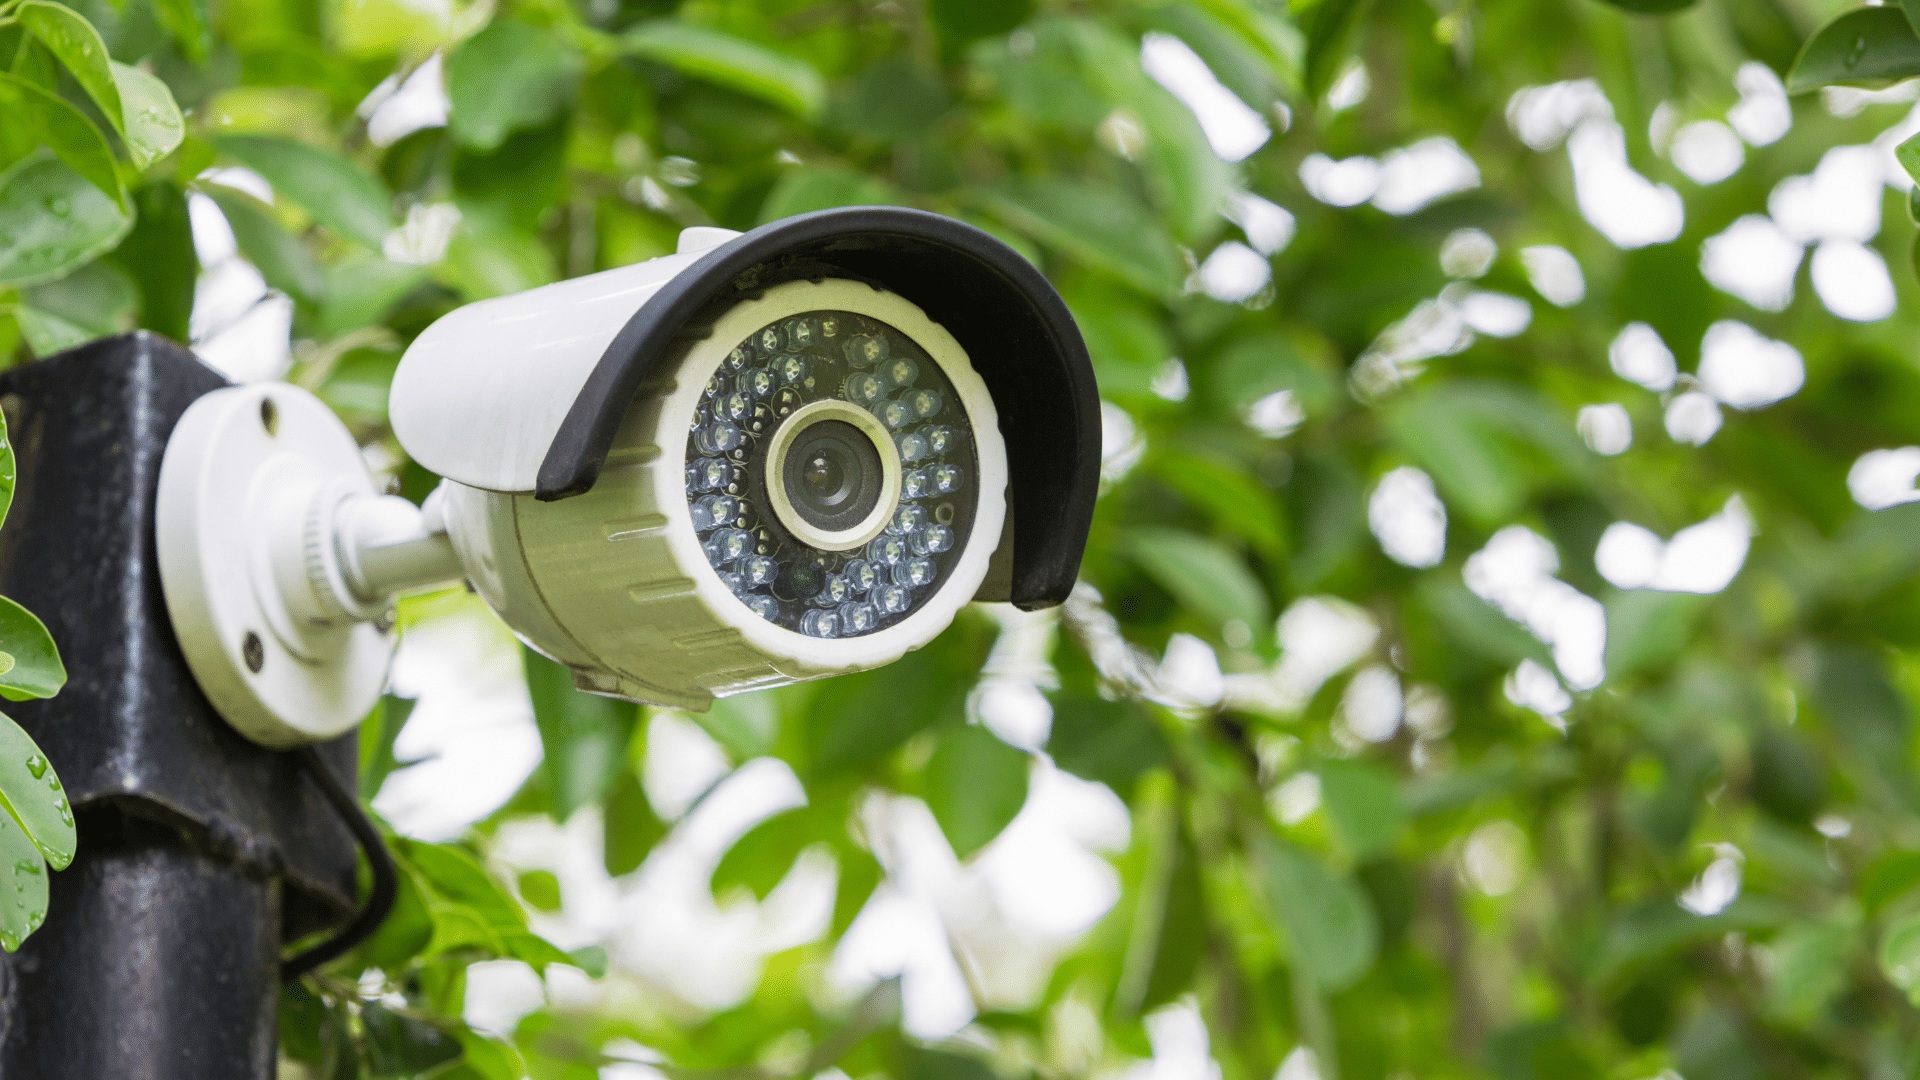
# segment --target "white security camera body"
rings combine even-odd
[[[880,666],[933,639],[976,592],[1000,541],[1005,512],[1006,463],[992,399],[957,343],[913,304],[864,283],[829,279],[787,282],[728,309],[704,337],[660,367],[629,410],[595,488],[575,498],[543,503],[529,493],[490,491],[449,481],[445,513],[449,533],[476,590],[529,644],[571,668],[582,690],[679,707],[704,709],[713,696]],[[687,432],[703,390],[734,346],[765,324],[822,310],[859,312],[891,324],[922,345],[957,388],[978,444],[977,504],[973,524],[955,568],[929,602],[898,622],[862,636],[818,638],[776,625],[751,612],[710,565],[694,527],[685,487]],[[439,356],[460,356],[459,335],[486,335],[495,319],[517,315],[511,306],[496,314],[474,304],[472,318],[450,328],[446,319],[421,336]],[[394,415],[395,430],[411,450],[406,414]]]
[[[411,344],[392,382],[389,418],[404,450],[445,480],[421,508],[373,492],[351,436],[311,395],[282,384],[216,390],[187,411],[169,444],[160,489],[160,557],[169,607],[190,665],[220,712],[256,742],[288,746],[333,736],[355,724],[377,701],[394,643],[386,614],[398,593],[463,578],[525,643],[569,667],[582,690],[695,710],[726,694],[880,666],[933,639],[976,597],[1042,606],[1062,600],[1077,566],[1097,477],[1097,394],[1077,331],[1045,280],[1003,246],[964,225],[921,212],[870,208],[802,216],[747,234],[689,228],[674,255],[455,309]],[[1038,525],[1014,533],[1013,505]]]

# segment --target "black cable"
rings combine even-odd
[[[284,961],[281,967],[282,981],[291,981],[352,949],[371,935],[390,912],[397,894],[397,873],[391,856],[373,823],[312,745],[295,750],[297,759],[320,788],[330,804],[343,820],[368,858],[371,871],[371,891],[364,905],[353,921],[336,935]]]

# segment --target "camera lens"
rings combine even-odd
[[[757,616],[786,629],[819,638],[859,637],[899,624],[937,593],[953,574],[973,521],[979,465],[966,410],[948,375],[920,343],[891,325],[852,311],[816,310],[783,317],[754,331],[716,363],[688,426],[686,493],[691,521],[707,560],[724,584]]]
[[[872,438],[844,420],[818,419],[799,432],[785,454],[781,479],[789,503],[805,522],[825,532],[840,532],[860,526],[881,498],[884,478],[881,455]]]

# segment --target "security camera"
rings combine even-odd
[[[405,352],[390,389],[391,428],[408,455],[444,480],[421,507],[375,490],[352,436],[320,401],[290,384],[252,384],[211,392],[188,409],[171,437],[161,470],[157,543],[168,607],[190,666],[215,707],[244,734],[265,745],[290,746],[335,736],[360,721],[383,690],[394,645],[391,608],[399,594],[464,580],[526,644],[571,669],[576,687],[597,694],[699,711],[718,696],[881,666],[932,640],[969,600],[1006,601],[1030,609],[1062,603],[1075,580],[1098,486],[1098,393],[1083,341],[1060,298],[1034,266],[986,232],[939,214],[862,206],[800,215],[745,232],[687,228],[674,255],[461,307],[429,326]]]

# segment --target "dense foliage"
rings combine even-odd
[[[570,900],[550,873],[507,874],[492,856],[495,830],[527,815],[602,817],[606,871],[630,875],[671,828],[645,790],[646,712],[575,695],[550,663],[527,659],[546,763],[508,806],[453,845],[396,840],[405,882],[397,914],[360,952],[285,995],[282,1032],[289,1076],[586,1077],[645,1046],[669,1075],[973,1077],[1111,1073],[1152,1055],[1157,1072],[1244,1080],[1370,1077],[1908,1076],[1920,1065],[1920,833],[1911,701],[1920,688],[1920,515],[1901,501],[1900,449],[1920,441],[1910,218],[1863,150],[1904,116],[1909,92],[1782,95],[1840,81],[1881,87],[1920,73],[1920,44],[1900,7],[1807,0],[1552,1],[976,0],[323,0],[26,0],[0,6],[0,349],[24,359],[139,325],[318,390],[421,497],[433,479],[405,461],[384,426],[384,387],[409,337],[454,305],[667,253],[684,225],[742,227],[826,205],[899,202],[986,227],[1048,271],[1083,324],[1109,405],[1106,487],[1076,598],[1053,623],[968,614],[936,644],[883,671],[731,701],[696,719],[736,765],[771,756],[790,765],[809,802],[747,832],[714,872],[715,895],[766,897],[797,859],[829,854],[837,875],[829,933],[775,955],[743,1002],[695,1008],[590,948],[566,955],[528,929]],[[878,790],[920,797],[959,857],[989,848],[1046,768],[1105,783],[1129,808],[1118,903],[1022,995],[949,923],[979,1014],[955,1039],[905,1025],[893,981],[852,1000],[823,986],[833,946],[899,861],[862,824]],[[492,956],[582,967],[614,991],[534,1010],[503,1042],[465,1027],[466,965]],[[190,191],[218,204],[242,256],[201,275],[257,270],[267,299],[225,315],[196,302]],[[393,699],[365,728],[364,795],[391,773],[407,704]],[[1051,723],[981,727],[977,725],[999,699],[1042,686]],[[1161,85],[1191,85],[1196,56],[1231,96],[1195,113]]]

